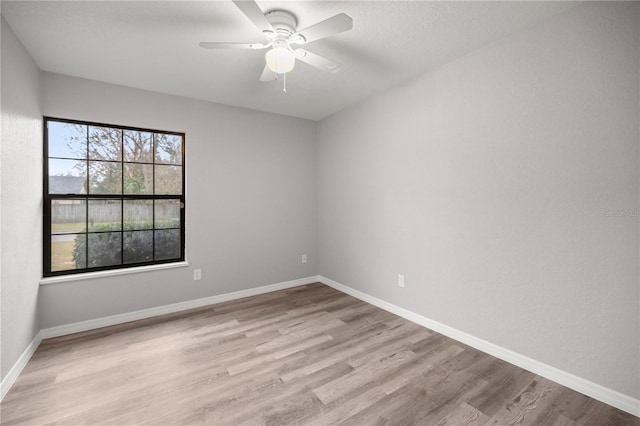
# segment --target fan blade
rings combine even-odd
[[[277,74],[272,71],[266,66],[265,67],[260,78],[260,81],[265,82],[269,82],[274,80],[277,78]]]
[[[310,65],[322,70],[332,72],[337,72],[340,66],[339,64],[331,60],[308,51],[301,49],[296,49],[295,52],[298,59]]]
[[[233,2],[245,15],[261,32],[268,32],[275,33],[275,31],[271,24],[267,19],[264,14],[255,1],[251,0],[232,0]]]
[[[297,33],[291,37],[294,39],[298,36],[301,36],[305,40],[301,42],[293,41],[298,44],[302,44],[317,40],[331,35],[350,30],[353,28],[353,22],[352,18],[345,14],[341,13],[297,32]]]
[[[268,44],[254,43],[255,44],[236,43],[212,42],[200,42],[199,46],[206,49],[235,49],[233,48],[240,49],[263,49],[268,47]]]

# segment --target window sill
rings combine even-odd
[[[59,283],[108,277],[120,275],[124,275],[170,269],[186,267],[189,265],[188,260],[179,262],[145,266],[94,272],[76,274],[42,278],[40,281],[40,285],[45,285]]]

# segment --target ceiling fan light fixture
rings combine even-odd
[[[276,74],[283,74],[293,70],[295,63],[295,56],[293,52],[285,47],[277,46],[266,52],[265,57],[267,67]]]

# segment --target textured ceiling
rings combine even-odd
[[[297,17],[299,29],[343,12],[353,17],[354,28],[350,31],[307,44],[306,49],[339,62],[342,69],[334,74],[321,71],[299,62],[291,73],[287,74],[287,93],[282,93],[282,80],[266,83],[258,80],[264,66],[264,52],[252,50],[206,50],[197,46],[199,41],[262,42],[263,37],[233,3],[225,1],[108,1],[104,2],[86,1],[59,2],[55,1],[3,1],[0,7],[3,15],[42,70],[143,89],[293,116],[318,120],[486,44],[573,7],[576,2],[451,2],[395,1],[302,1],[258,2],[263,11],[288,10]]]

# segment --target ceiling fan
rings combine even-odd
[[[208,49],[250,49],[259,50],[268,49],[265,55],[266,64],[259,80],[265,82],[275,80],[278,74],[285,74],[292,70],[297,59],[319,69],[335,73],[339,68],[339,64],[329,59],[313,53],[305,49],[297,47],[306,43],[321,39],[331,35],[350,30],[353,26],[353,21],[348,15],[341,13],[332,17],[301,30],[297,30],[297,22],[295,16],[286,10],[274,10],[265,14],[253,0],[232,0],[244,15],[262,32],[266,39],[265,43],[252,43],[200,42],[198,46]]]

